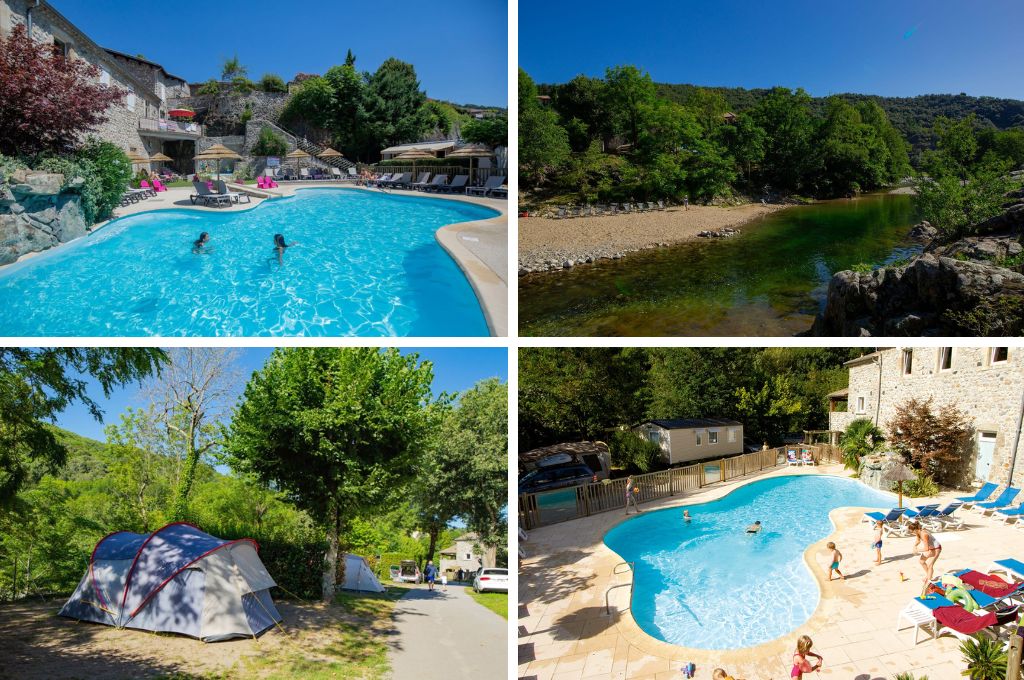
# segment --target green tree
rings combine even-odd
[[[736,123],[720,126],[716,131],[716,136],[727,152],[734,160],[738,170],[742,173],[745,180],[749,181],[753,169],[760,164],[765,155],[767,139],[764,129],[757,125],[749,115],[742,114],[737,116]]]
[[[784,88],[774,88],[751,112],[753,119],[765,132],[767,142],[760,177],[776,189],[795,191],[807,189],[821,167],[820,155],[814,144],[817,133],[817,122],[811,111],[811,97],[801,89],[794,91]]]
[[[520,176],[527,185],[540,186],[571,156],[567,132],[559,125],[557,113],[539,104],[537,89],[533,81],[525,71],[520,68],[518,81],[519,131],[518,147]]]
[[[95,198],[95,214],[92,218],[98,221],[108,218],[120,203],[125,187],[131,179],[132,167],[130,161],[120,147],[108,141],[102,141],[94,137],[90,137],[75,151],[75,159],[91,163],[92,174],[98,181],[99,190]]]
[[[366,84],[364,78],[355,68],[355,60],[349,51],[345,65],[331,67],[324,76],[324,80],[330,87],[329,113],[326,122],[338,147],[351,157],[369,161],[369,153],[378,151],[380,147],[368,149],[369,139],[365,130],[369,125],[370,120],[366,107]]]
[[[656,101],[654,84],[649,74],[643,73],[634,66],[615,66],[606,69],[604,93],[606,107],[614,134],[621,135],[635,148],[638,144],[642,130],[642,117]]]
[[[425,108],[426,96],[421,89],[413,65],[390,57],[367,79],[364,100],[364,104],[369,120],[376,151],[387,146],[418,140],[430,127],[429,116]]]
[[[44,421],[51,421],[75,401],[82,403],[98,422],[102,417],[102,410],[89,394],[90,388],[86,378],[90,375],[106,397],[115,387],[139,381],[157,371],[166,358],[164,351],[153,348],[88,348],[62,347],[41,349],[10,347],[0,349],[0,479],[0,504],[9,504],[26,480],[30,465],[41,464],[53,472],[66,462],[67,450]]]
[[[570,140],[573,151],[580,152],[587,150],[593,141],[607,141],[611,134],[611,125],[606,107],[607,99],[605,84],[601,79],[578,75],[567,83],[555,88],[552,99],[553,105],[570,134]]]
[[[494,116],[496,117],[470,120],[462,129],[462,138],[469,142],[480,143],[490,147],[507,146],[508,142],[508,119],[504,116]]]
[[[1008,175],[1009,165],[991,159],[969,172],[968,180],[963,180],[958,172],[948,172],[939,164],[933,164],[931,168],[932,175],[919,178],[916,185],[918,210],[923,217],[939,230],[943,239],[949,241],[969,234],[976,225],[1002,212],[1007,194],[1016,184]]]
[[[967,664],[967,669],[961,674],[972,680],[1005,680],[1007,672],[1008,658],[1007,652],[1003,648],[1003,643],[999,640],[981,636],[977,636],[972,639],[961,641],[960,650],[964,660]]]
[[[640,436],[632,430],[620,430],[613,433],[609,445],[611,459],[614,466],[622,468],[631,473],[646,473],[654,470],[663,457],[662,449],[656,444]]]
[[[729,106],[724,96],[719,92],[709,88],[695,87],[686,100],[685,107],[694,113],[695,117],[704,130],[709,134],[713,134],[724,122],[723,116],[728,111]]]
[[[287,145],[284,139],[278,135],[270,128],[263,128],[260,132],[257,142],[252,149],[252,154],[256,156],[273,156],[282,157],[287,154]]]
[[[940,116],[934,121],[933,132],[936,138],[936,145],[941,161],[942,169],[937,174],[944,174],[949,171],[957,174],[961,180],[966,181],[975,162],[978,149],[978,143],[975,132],[976,122],[976,117],[972,114],[958,120],[952,120],[944,116]]]
[[[278,348],[261,370],[254,372],[232,417],[227,447],[233,467],[283,491],[322,526],[329,540],[321,587],[324,601],[333,600],[340,534],[348,521],[391,499],[410,470],[413,458],[425,443],[433,423],[429,404],[432,369],[428,362],[421,363],[415,355],[403,356],[395,349],[359,348]]]
[[[329,128],[332,122],[332,118],[334,90],[325,77],[314,77],[305,80],[289,99],[280,116],[282,121],[286,124],[293,124],[298,121],[305,121],[317,127],[324,128]]]
[[[221,79],[227,81],[232,81],[237,78],[245,78],[248,73],[248,69],[240,61],[236,54],[233,57],[225,59],[222,64]]]
[[[736,391],[737,408],[745,427],[745,431],[769,441],[780,441],[784,435],[793,430],[803,408],[803,403],[793,386],[789,377],[783,374],[767,376],[758,388],[739,387]]]
[[[885,439],[884,434],[870,418],[859,418],[850,422],[840,438],[840,443],[843,453],[844,466],[848,469],[858,470],[860,466],[860,461],[862,457],[878,450]]]

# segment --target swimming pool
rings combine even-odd
[[[819,588],[802,557],[808,546],[834,531],[827,513],[842,506],[885,508],[895,506],[896,497],[843,478],[820,475],[779,476],[747,484],[716,501],[687,507],[694,519],[685,524],[680,507],[646,513],[618,525],[605,535],[605,544],[627,561],[635,561],[632,613],[640,628],[654,637],[677,645],[712,650],[743,648],[766,642],[795,630],[810,617],[819,602]],[[866,549],[871,536],[865,530],[864,545],[837,546],[846,553]],[[744,528],[759,519],[764,527],[759,534],[747,535]]]
[[[345,189],[301,189],[293,197],[269,200],[250,211],[221,213],[178,209],[156,211],[122,218],[84,238],[0,271],[0,326],[8,336],[479,336],[489,334],[485,318],[469,281],[433,235],[445,224],[492,218],[500,212],[464,202]],[[280,267],[273,252],[273,238],[278,232],[299,245],[286,251]],[[209,254],[194,255],[191,243],[205,230],[211,237]]]

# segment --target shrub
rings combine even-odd
[[[908,496],[913,497],[932,497],[938,494],[940,490],[938,486],[931,477],[921,473],[918,473],[917,479],[903,483],[903,493]]]
[[[910,458],[912,464],[941,483],[957,487],[965,481],[970,454],[968,443],[971,439],[971,430],[965,414],[952,405],[945,405],[936,411],[932,409],[933,399],[923,400],[911,399],[896,407],[896,413],[888,425],[892,443],[896,449]]]
[[[1002,648],[1002,641],[983,637],[977,637],[973,639],[961,641],[960,650],[967,665],[967,669],[962,674],[972,680],[1005,680],[1008,665],[1007,654]]]
[[[252,154],[256,156],[276,156],[280,157],[286,155],[287,151],[287,145],[284,139],[275,133],[269,128],[263,128],[260,133],[257,143],[253,146]]]
[[[220,83],[215,79],[211,78],[196,90],[196,94],[201,95],[218,95],[220,92]]]
[[[663,455],[661,447],[631,431],[618,431],[613,434],[610,444],[611,459],[614,466],[624,468],[630,472],[646,473],[655,468]]]
[[[325,541],[315,540],[294,540],[286,541],[257,539],[259,544],[259,557],[279,586],[279,590],[286,596],[297,596],[304,599],[319,599],[322,591],[321,581],[325,554],[327,546]]]
[[[240,117],[240,122],[243,127],[244,125],[252,119],[253,115],[253,111],[250,103],[247,102]]]
[[[885,438],[881,430],[874,425],[873,421],[867,418],[859,418],[850,422],[840,439],[840,443],[843,453],[844,466],[849,469],[859,470],[860,460],[863,456],[876,451]]]
[[[231,80],[232,94],[237,95],[242,95],[251,93],[255,88],[255,84],[250,80],[244,76],[237,76]]]
[[[101,141],[95,138],[89,138],[76,152],[76,158],[91,161],[99,186],[96,201],[96,220],[103,220],[110,216],[117,205],[131,176],[131,163],[123,151],[111,142]]]
[[[286,85],[282,78],[276,74],[268,73],[263,75],[259,81],[259,89],[264,92],[273,93],[283,93],[287,91]]]

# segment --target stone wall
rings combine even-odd
[[[10,264],[27,253],[45,250],[53,246],[86,235],[86,225],[80,202],[80,196],[72,191],[62,191],[65,175],[25,171],[15,171],[5,184],[0,184],[0,264]],[[77,182],[71,181],[72,189]]]
[[[197,95],[169,98],[168,106],[172,108],[184,106],[196,111],[197,115],[203,116],[213,111],[222,118],[240,119],[247,104],[252,112],[252,119],[262,119],[277,122],[290,95],[286,93],[269,93],[256,91],[248,94],[235,96],[230,94],[212,95]]]
[[[1009,348],[1007,361],[992,363],[992,348],[952,348],[951,369],[939,369],[941,347],[926,348],[889,348],[864,358],[849,367],[849,406],[847,412],[830,414],[830,429],[842,430],[854,418],[869,418],[885,431],[897,408],[911,398],[923,399],[934,398],[933,408],[951,404],[967,414],[976,432],[996,432],[996,442],[990,479],[1004,483],[1008,480],[1015,443],[1018,449],[1013,481],[1017,485],[1024,484],[1024,439],[1018,429],[1024,395],[1024,349]],[[903,350],[911,352],[911,370],[909,376],[903,373]]]
[[[132,74],[135,78],[149,86],[151,92],[159,99],[161,94],[158,85],[163,85],[164,102],[171,99],[176,99],[189,96],[189,86],[185,81],[169,76],[162,68],[158,66],[108,52],[111,58],[123,69]],[[168,110],[165,106],[164,111]]]

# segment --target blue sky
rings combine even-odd
[[[434,376],[433,391],[435,395],[445,392],[460,392],[471,387],[480,380],[491,377],[497,377],[507,382],[507,352],[505,348],[400,348],[403,354],[414,352],[419,354],[421,359],[430,360],[434,365]],[[120,416],[128,406],[144,407],[139,385],[134,384],[115,391],[109,399],[104,399],[102,391],[95,381],[90,380],[89,395],[100,404],[104,412],[104,422],[100,423],[93,419],[86,409],[78,402],[58,416],[57,424],[64,428],[101,441],[106,441],[103,431],[105,424],[119,422]],[[245,378],[261,367],[273,349],[267,348],[245,348],[239,358],[239,366]],[[244,387],[244,379],[239,391]]]
[[[507,2],[500,0],[455,0],[441,4],[429,2],[299,2],[292,0],[220,0],[211,3],[139,2],[104,0],[49,0],[53,6],[99,45],[133,55],[140,54],[164,66],[169,73],[195,82],[219,75],[223,60],[236,54],[254,79],[266,72],[276,73],[289,81],[297,72],[324,73],[330,66],[343,63],[347,49],[352,48],[359,69],[373,71],[386,59],[392,56],[413,64],[428,96],[457,102],[501,106],[507,105]]]
[[[519,62],[537,82],[563,82],[580,73],[599,77],[607,66],[632,63],[650,72],[655,81],[715,86],[770,87],[778,85],[803,88],[817,97],[844,91],[902,97],[930,93],[960,93],[1024,99],[1024,74],[1021,50],[1024,4],[1021,0],[987,0],[978,3],[959,0],[866,0],[854,3],[813,0],[776,0],[772,2],[691,0],[634,5],[598,0],[583,3],[519,0]]]

